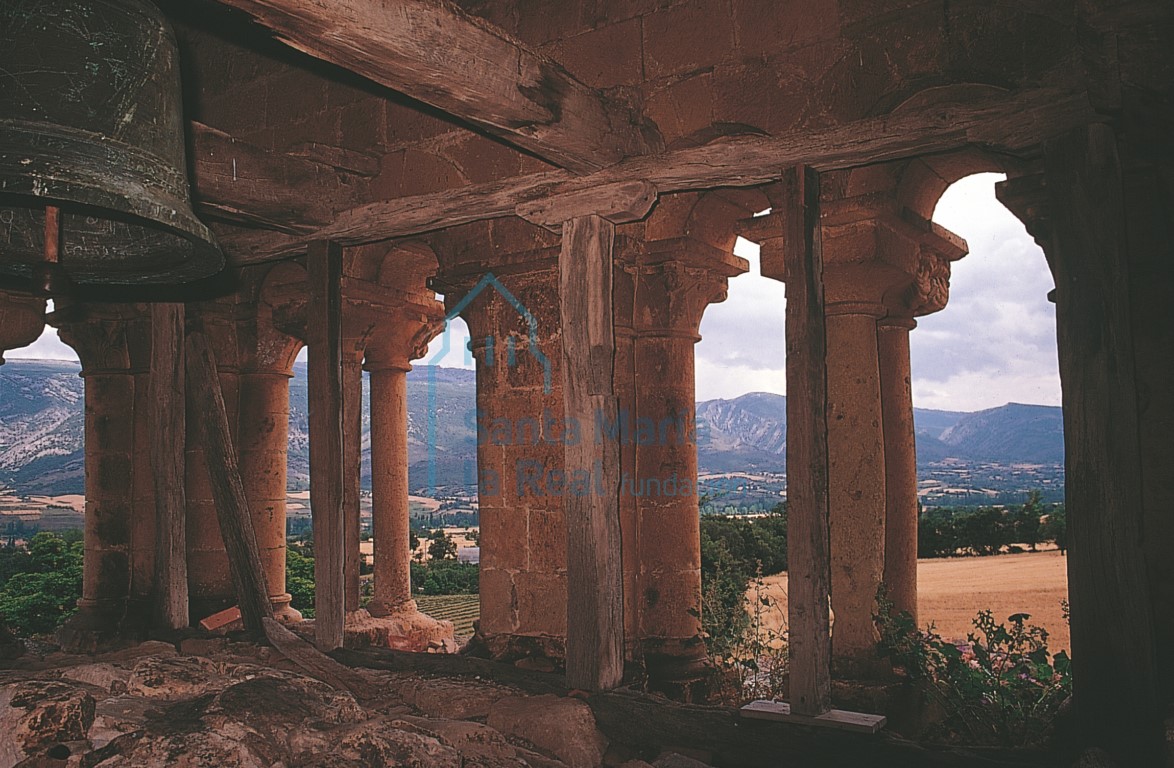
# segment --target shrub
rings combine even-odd
[[[973,622],[977,632],[970,634],[966,643],[957,644],[944,640],[931,626],[919,631],[908,612],[897,613],[882,587],[877,596],[878,613],[874,618],[880,632],[879,650],[882,657],[888,658],[943,707],[947,717],[941,725],[946,738],[980,745],[1025,746],[1042,742],[1060,706],[1071,694],[1070,658],[1062,651],[1052,656],[1047,647],[1048,633],[1043,628],[1026,623],[1030,616],[1022,613],[1009,616],[1009,625],[997,623],[990,610],[979,613]]]
[[[479,564],[463,563],[449,559],[431,561],[426,564],[411,562],[411,579],[413,592],[429,595],[479,594]]]
[[[286,579],[286,588],[292,598],[291,605],[302,614],[304,618],[313,618],[315,590],[314,581],[314,561],[312,548],[308,551],[299,546],[289,545],[286,551],[287,570]]]

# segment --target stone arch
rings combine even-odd
[[[306,343],[306,319],[308,288],[308,275],[305,267],[294,261],[283,261],[270,268],[260,283],[257,306],[258,328],[271,328],[279,333],[270,334],[271,339],[258,339],[257,355],[274,368],[291,371],[295,359]]]

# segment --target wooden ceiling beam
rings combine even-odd
[[[290,47],[341,67],[449,113],[561,167],[584,174],[611,165],[628,156],[662,148],[656,128],[635,118],[630,109],[614,103],[576,79],[556,62],[538,54],[486,22],[472,16],[445,0],[221,0],[222,4],[244,11]]]
[[[311,232],[332,222],[338,212],[354,207],[361,201],[360,193],[365,185],[358,180],[349,183],[330,165],[301,157],[270,151],[239,140],[226,133],[197,122],[191,122],[191,163],[194,173],[195,201],[202,213],[214,218],[292,232]]]
[[[585,177],[562,171],[551,171],[439,192],[365,204],[340,213],[333,222],[309,236],[256,232],[231,233],[222,238],[231,262],[245,265],[302,253],[310,240],[327,239],[349,246],[413,235],[476,221],[515,215],[519,205],[625,181],[648,181],[661,193],[731,186],[752,186],[778,180],[784,168],[802,164],[826,171],[955,150],[973,144],[998,152],[1019,153],[1034,151],[1045,139],[1077,126],[1100,120],[1084,93],[1071,94],[1048,90],[1017,92],[966,105],[946,104],[824,128],[798,130],[772,137],[745,137],[653,156],[636,157]]]

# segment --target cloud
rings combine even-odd
[[[41,336],[29,346],[5,352],[3,356],[8,359],[37,359],[78,361],[78,356],[74,350],[60,341],[56,329],[47,326]]]
[[[936,210],[934,220],[968,240],[972,252],[954,265],[949,305],[942,312],[919,319],[919,327],[910,334],[914,400],[918,407],[970,411],[999,406],[1007,402],[1060,404],[1053,307],[1045,298],[1053,283],[1041,252],[1019,222],[994,199],[993,185],[1001,176],[986,173],[962,180],[947,190]],[[697,399],[730,398],[755,390],[785,393],[784,285],[759,276],[757,247],[740,239],[737,253],[753,262],[750,273],[731,280],[726,302],[708,307],[701,325],[702,340],[696,347]]]

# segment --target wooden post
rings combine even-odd
[[[827,430],[827,376],[818,173],[807,166],[787,168],[780,183],[786,289],[787,467],[789,594],[790,710],[798,715],[816,716],[830,710],[830,680],[829,595],[830,567]]]
[[[240,474],[236,451],[232,438],[213,351],[204,332],[200,316],[189,309],[188,330],[185,346],[188,390],[201,416],[197,427],[199,432],[217,515],[244,624],[248,632],[258,638],[265,635],[262,620],[271,616],[269,592],[249,509]]]
[[[309,351],[308,368],[311,500],[315,555],[315,643],[321,651],[330,651],[342,646],[345,620],[344,553],[345,541],[343,498],[343,433],[344,411],[342,380],[342,301],[341,296],[342,254],[340,246],[327,240],[311,243],[307,257],[308,278],[310,290],[307,331]]]
[[[186,453],[185,422],[184,305],[180,303],[156,303],[151,306],[152,342],[149,386],[150,456],[154,486],[156,515],[155,620],[160,628],[173,630],[188,627],[189,619],[186,535],[185,457]]]
[[[586,215],[568,220],[563,224],[559,290],[562,333],[564,398],[567,423],[578,422],[580,440],[565,442],[567,557],[567,686],[587,690],[604,690],[619,686],[623,676],[623,597],[618,500],[619,479],[619,439],[597,429],[597,422],[615,424],[617,407],[613,384],[615,345],[612,300],[612,253],[615,224],[597,215]],[[576,478],[591,478],[584,489]]]
[[[342,366],[344,414],[343,439],[344,577],[345,609],[349,614],[360,608],[361,570],[360,540],[361,534],[361,475],[362,403],[363,377],[361,353],[353,353],[357,359],[346,359]]]
[[[1158,765],[1161,760],[1163,732],[1156,683],[1158,678],[1153,620],[1143,553],[1141,460],[1130,303],[1127,235],[1121,173],[1113,128],[1094,123],[1046,144],[1045,167],[1053,245],[1047,252],[1055,280],[1058,346],[1063,399],[1066,464],[1066,503],[1069,525],[1068,573],[1070,593],[1074,696],[1085,734],[1093,744],[1111,749],[1122,765]]]

